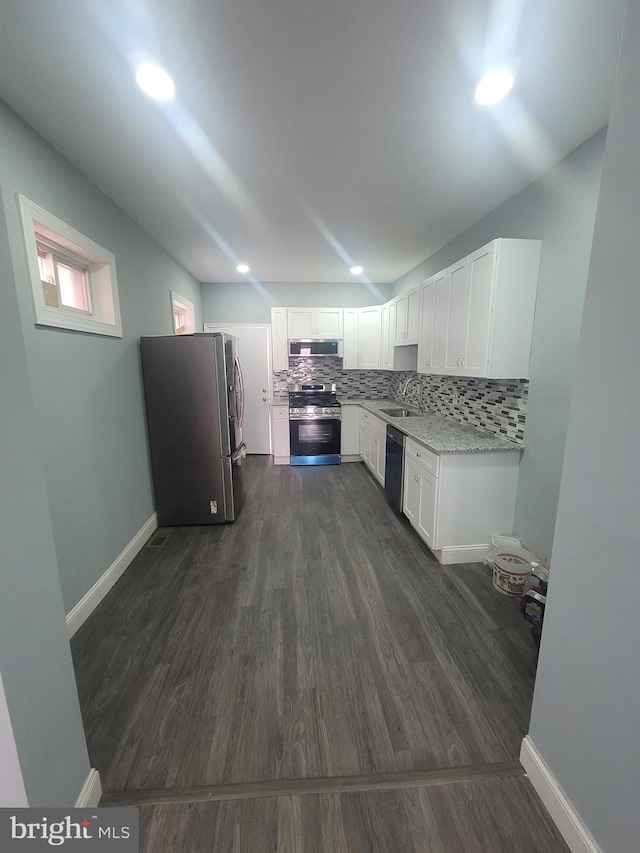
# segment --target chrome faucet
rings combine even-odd
[[[418,407],[421,411],[423,403],[423,395],[424,387],[420,378],[418,375],[414,374],[407,379],[400,391],[400,398],[404,403],[408,389],[411,382],[415,380],[418,382]]]

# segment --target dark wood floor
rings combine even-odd
[[[568,853],[568,849],[549,820],[527,780],[523,777],[461,783],[435,788],[416,788],[368,793],[275,797],[256,800],[231,800],[215,803],[176,804],[142,808],[140,816],[141,853],[219,853],[359,853]]]
[[[73,638],[72,646],[92,766],[100,771],[105,792],[140,792],[146,789],[176,789],[277,780],[365,776],[515,762],[527,726],[535,669],[535,647],[515,604],[492,590],[489,570],[479,564],[441,568],[404,520],[391,511],[382,491],[360,464],[307,468],[274,467],[266,457],[250,457],[247,464],[248,498],[239,520],[233,525],[172,529],[145,547],[107,598]],[[387,812],[390,792],[330,794],[273,799],[272,806],[259,805],[272,833],[281,824],[281,811],[306,816],[296,831],[305,832],[342,803],[348,814],[364,808]],[[158,820],[167,820],[167,833],[184,819],[186,804],[146,806],[145,819],[150,834]],[[234,823],[248,806],[207,803],[189,808],[202,819]],[[396,801],[413,814],[422,795],[405,793]],[[504,849],[454,846],[397,848],[411,850]],[[362,848],[348,843],[349,851],[384,849],[364,840]],[[299,850],[285,845],[260,849]],[[214,850],[237,850],[228,844]]]

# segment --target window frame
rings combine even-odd
[[[170,291],[171,309],[171,317],[173,332],[175,334],[192,334],[196,332],[195,315],[195,308],[192,302],[174,291]],[[187,321],[183,331],[178,331],[179,328],[176,324],[176,311],[183,312]]]
[[[36,325],[72,330],[113,337],[122,337],[122,329],[115,263],[115,256],[110,252],[19,193],[18,201],[23,230]],[[58,248],[63,256],[68,252],[74,264],[80,264],[87,269],[87,290],[90,312],[64,305],[54,306],[46,304],[38,261],[38,242]]]

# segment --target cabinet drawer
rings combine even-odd
[[[272,406],[272,416],[273,420],[287,420],[289,417],[289,410],[288,406]]]
[[[405,455],[416,461],[434,476],[438,477],[439,471],[439,456],[411,439],[407,438],[405,445]]]

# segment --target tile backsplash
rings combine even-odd
[[[528,380],[490,380],[428,375],[404,372],[342,370],[342,360],[337,358],[310,359],[290,359],[289,370],[273,372],[273,388],[275,394],[285,394],[289,385],[302,382],[335,382],[339,395],[355,399],[392,398],[399,401],[402,389],[409,378],[414,377],[403,400],[416,409],[419,405],[419,383],[422,383],[422,410],[436,413],[454,420],[508,439],[520,445],[524,443],[528,390]]]
[[[508,439],[520,445],[524,444],[524,438],[529,384],[527,380],[492,380],[418,374],[411,372],[391,373],[389,381],[389,395],[399,401],[400,394],[409,377],[418,377],[408,385],[405,401],[412,407],[419,407],[419,381],[422,385],[422,410],[436,413],[468,425]]]
[[[336,383],[338,395],[359,399],[372,399],[388,397],[389,391],[389,373],[381,371],[342,370],[342,359],[326,357],[324,358],[294,358],[289,360],[289,371],[273,371],[273,389],[275,394],[286,394],[289,385],[306,382]]]

